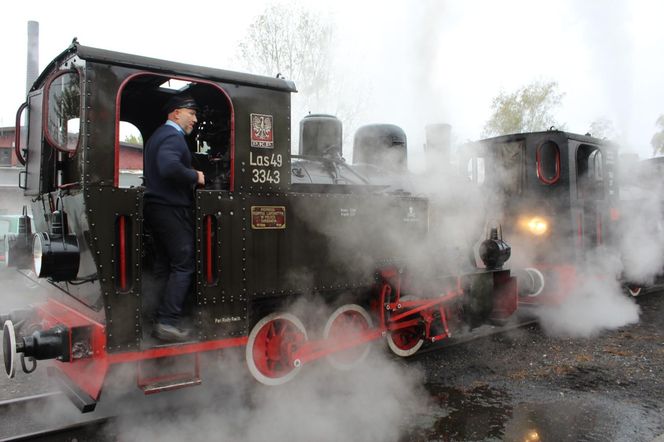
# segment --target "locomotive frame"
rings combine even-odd
[[[183,64],[86,47],[76,42],[52,61],[35,82],[17,116],[17,125],[27,110],[28,138],[23,140],[17,127],[16,153],[25,166],[19,184],[33,200],[34,241],[19,241],[16,251],[32,257],[36,272],[50,292],[48,300],[32,308],[3,315],[6,372],[13,377],[18,353],[25,372],[26,360],[55,359],[49,370],[81,411],[94,410],[109,370],[119,364],[136,363],[138,385],[148,394],[201,383],[198,353],[245,346],[248,369],[263,384],[278,385],[292,378],[303,364],[327,357],[340,368],[348,368],[365,356],[368,342],[385,337],[397,356],[411,356],[424,344],[449,337],[459,321],[481,322],[509,317],[516,309],[516,280],[506,268],[469,268],[458,275],[436,267],[434,275],[413,267],[414,255],[428,256],[428,201],[364,177],[339,158],[340,147],[320,146],[310,155],[291,155],[290,94],[297,90],[291,81]],[[197,335],[191,342],[163,346],[149,337],[150,234],[143,229],[143,190],[137,173],[123,173],[121,165],[134,161],[120,137],[121,122],[131,122],[146,140],[166,117],[160,110],[169,97],[186,90],[201,107],[198,127],[189,141],[197,167],[211,177],[204,188],[195,191],[196,276],[190,308]],[[325,321],[308,318],[307,324],[287,309],[297,300],[322,299],[332,312]],[[158,362],[185,355],[194,355],[187,373],[161,373]],[[309,339],[306,329],[313,324],[315,331]]]

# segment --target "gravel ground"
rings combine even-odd
[[[429,390],[434,400],[427,413],[439,416],[428,429],[416,429],[403,440],[464,440],[579,441],[583,440],[612,441],[651,441],[664,432],[664,292],[654,292],[635,299],[641,308],[640,323],[603,333],[595,338],[577,339],[547,337],[536,324],[418,356],[417,361],[426,373]]]
[[[426,407],[416,412],[414,419],[404,425],[401,441],[489,441],[496,440],[519,441],[653,441],[664,433],[664,291],[643,295],[635,300],[641,308],[640,323],[603,333],[595,338],[577,339],[547,337],[536,324],[483,337],[466,343],[419,354],[412,358],[397,361],[410,366],[418,366],[424,374],[431,399]],[[46,376],[45,363],[31,376],[20,373],[11,381],[0,375],[0,400],[54,391],[54,386]],[[0,273],[5,292],[3,311],[41,299],[40,287],[25,287],[25,281]],[[22,294],[8,301],[7,294]]]

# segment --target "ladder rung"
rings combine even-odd
[[[141,386],[142,389],[146,395],[165,391],[194,386],[202,384],[200,378],[187,378],[174,381],[167,381],[157,382]]]

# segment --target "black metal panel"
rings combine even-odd
[[[246,196],[243,200],[242,215],[246,233],[246,253],[248,290],[251,299],[278,295],[345,290],[371,284],[374,272],[378,263],[402,257],[406,254],[406,249],[422,240],[428,221],[428,206],[425,199],[373,194],[302,194],[288,193],[282,194]],[[252,222],[252,210],[256,207],[284,207],[285,228],[263,228]]]
[[[103,298],[106,317],[107,349],[112,352],[138,348],[142,337],[141,322],[141,273],[140,269],[142,225],[143,220],[142,207],[142,189],[119,189],[111,187],[89,186],[85,188],[85,205],[90,229],[84,234],[97,268],[98,276]],[[127,221],[127,231],[131,233],[126,243],[128,269],[128,286],[123,290],[119,284],[117,265],[118,250],[116,222],[119,216],[125,216]]]
[[[84,150],[84,183],[113,186],[115,174],[115,141],[117,137],[115,131],[116,109],[116,95],[121,82],[133,72],[124,68],[94,63],[88,63],[85,72],[88,93],[86,97],[87,119]],[[103,164],[107,167],[98,167]]]
[[[119,65],[152,71],[165,73],[169,75],[176,72],[182,75],[191,76],[215,80],[223,79],[240,84],[252,85],[257,87],[296,92],[296,88],[292,81],[281,79],[206,67],[191,65],[112,51],[80,45],[77,41],[58,55],[45,69],[35,81],[31,90],[34,90],[42,85],[50,72],[65,60],[76,54],[82,59],[98,61],[103,63]]]
[[[564,204],[569,204],[569,196],[570,170],[573,170],[568,161],[569,155],[569,147],[567,134],[563,132],[553,131],[549,132],[542,132],[524,136],[526,140],[526,191],[523,196],[535,196],[548,199],[554,198]],[[560,175],[558,180],[553,184],[547,184],[538,178],[537,152],[538,148],[546,142],[553,142],[558,146],[560,153]]]
[[[224,191],[196,191],[196,235],[197,257],[196,290],[196,308],[195,314],[201,339],[209,339],[232,336],[247,335],[247,303],[243,253],[244,236],[240,213],[240,205],[237,195]],[[208,241],[208,216],[212,217],[210,225],[211,237]],[[208,272],[208,256],[212,257],[210,278]],[[208,255],[208,247],[212,248]]]
[[[111,64],[133,67],[142,70],[148,70],[170,74],[176,72],[180,75],[194,76],[214,80],[226,80],[235,83],[290,92],[296,92],[295,86],[291,81],[273,77],[268,77],[213,68],[198,66],[123,53],[83,46],[76,44],[75,49],[79,56],[84,59],[98,61]]]
[[[235,116],[235,151],[234,190],[241,192],[254,191],[285,191],[290,184],[290,151],[291,145],[290,92],[263,90],[258,91],[254,88],[237,86],[228,89],[234,104]]]
[[[196,314],[202,339],[246,335],[249,327],[248,307],[257,301],[273,302],[280,297],[284,303],[291,296],[315,293],[338,293],[372,285],[375,268],[386,261],[404,257],[406,247],[423,240],[428,224],[428,205],[425,199],[379,194],[232,193],[221,191],[198,191],[196,213],[197,249]],[[208,247],[212,253],[214,262],[208,263]]]

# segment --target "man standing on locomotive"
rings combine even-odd
[[[153,334],[157,339],[168,342],[181,342],[189,339],[189,331],[181,327],[180,322],[186,297],[189,291],[195,269],[193,207],[193,192],[196,186],[203,186],[205,182],[204,173],[192,168],[192,156],[184,136],[191,134],[197,121],[198,106],[190,95],[178,95],[170,98],[166,105],[167,121],[154,132],[146,144],[144,152],[144,173],[145,177],[144,210],[145,221],[154,238],[155,252],[154,273],[160,287],[164,287],[161,302],[156,311]]]

